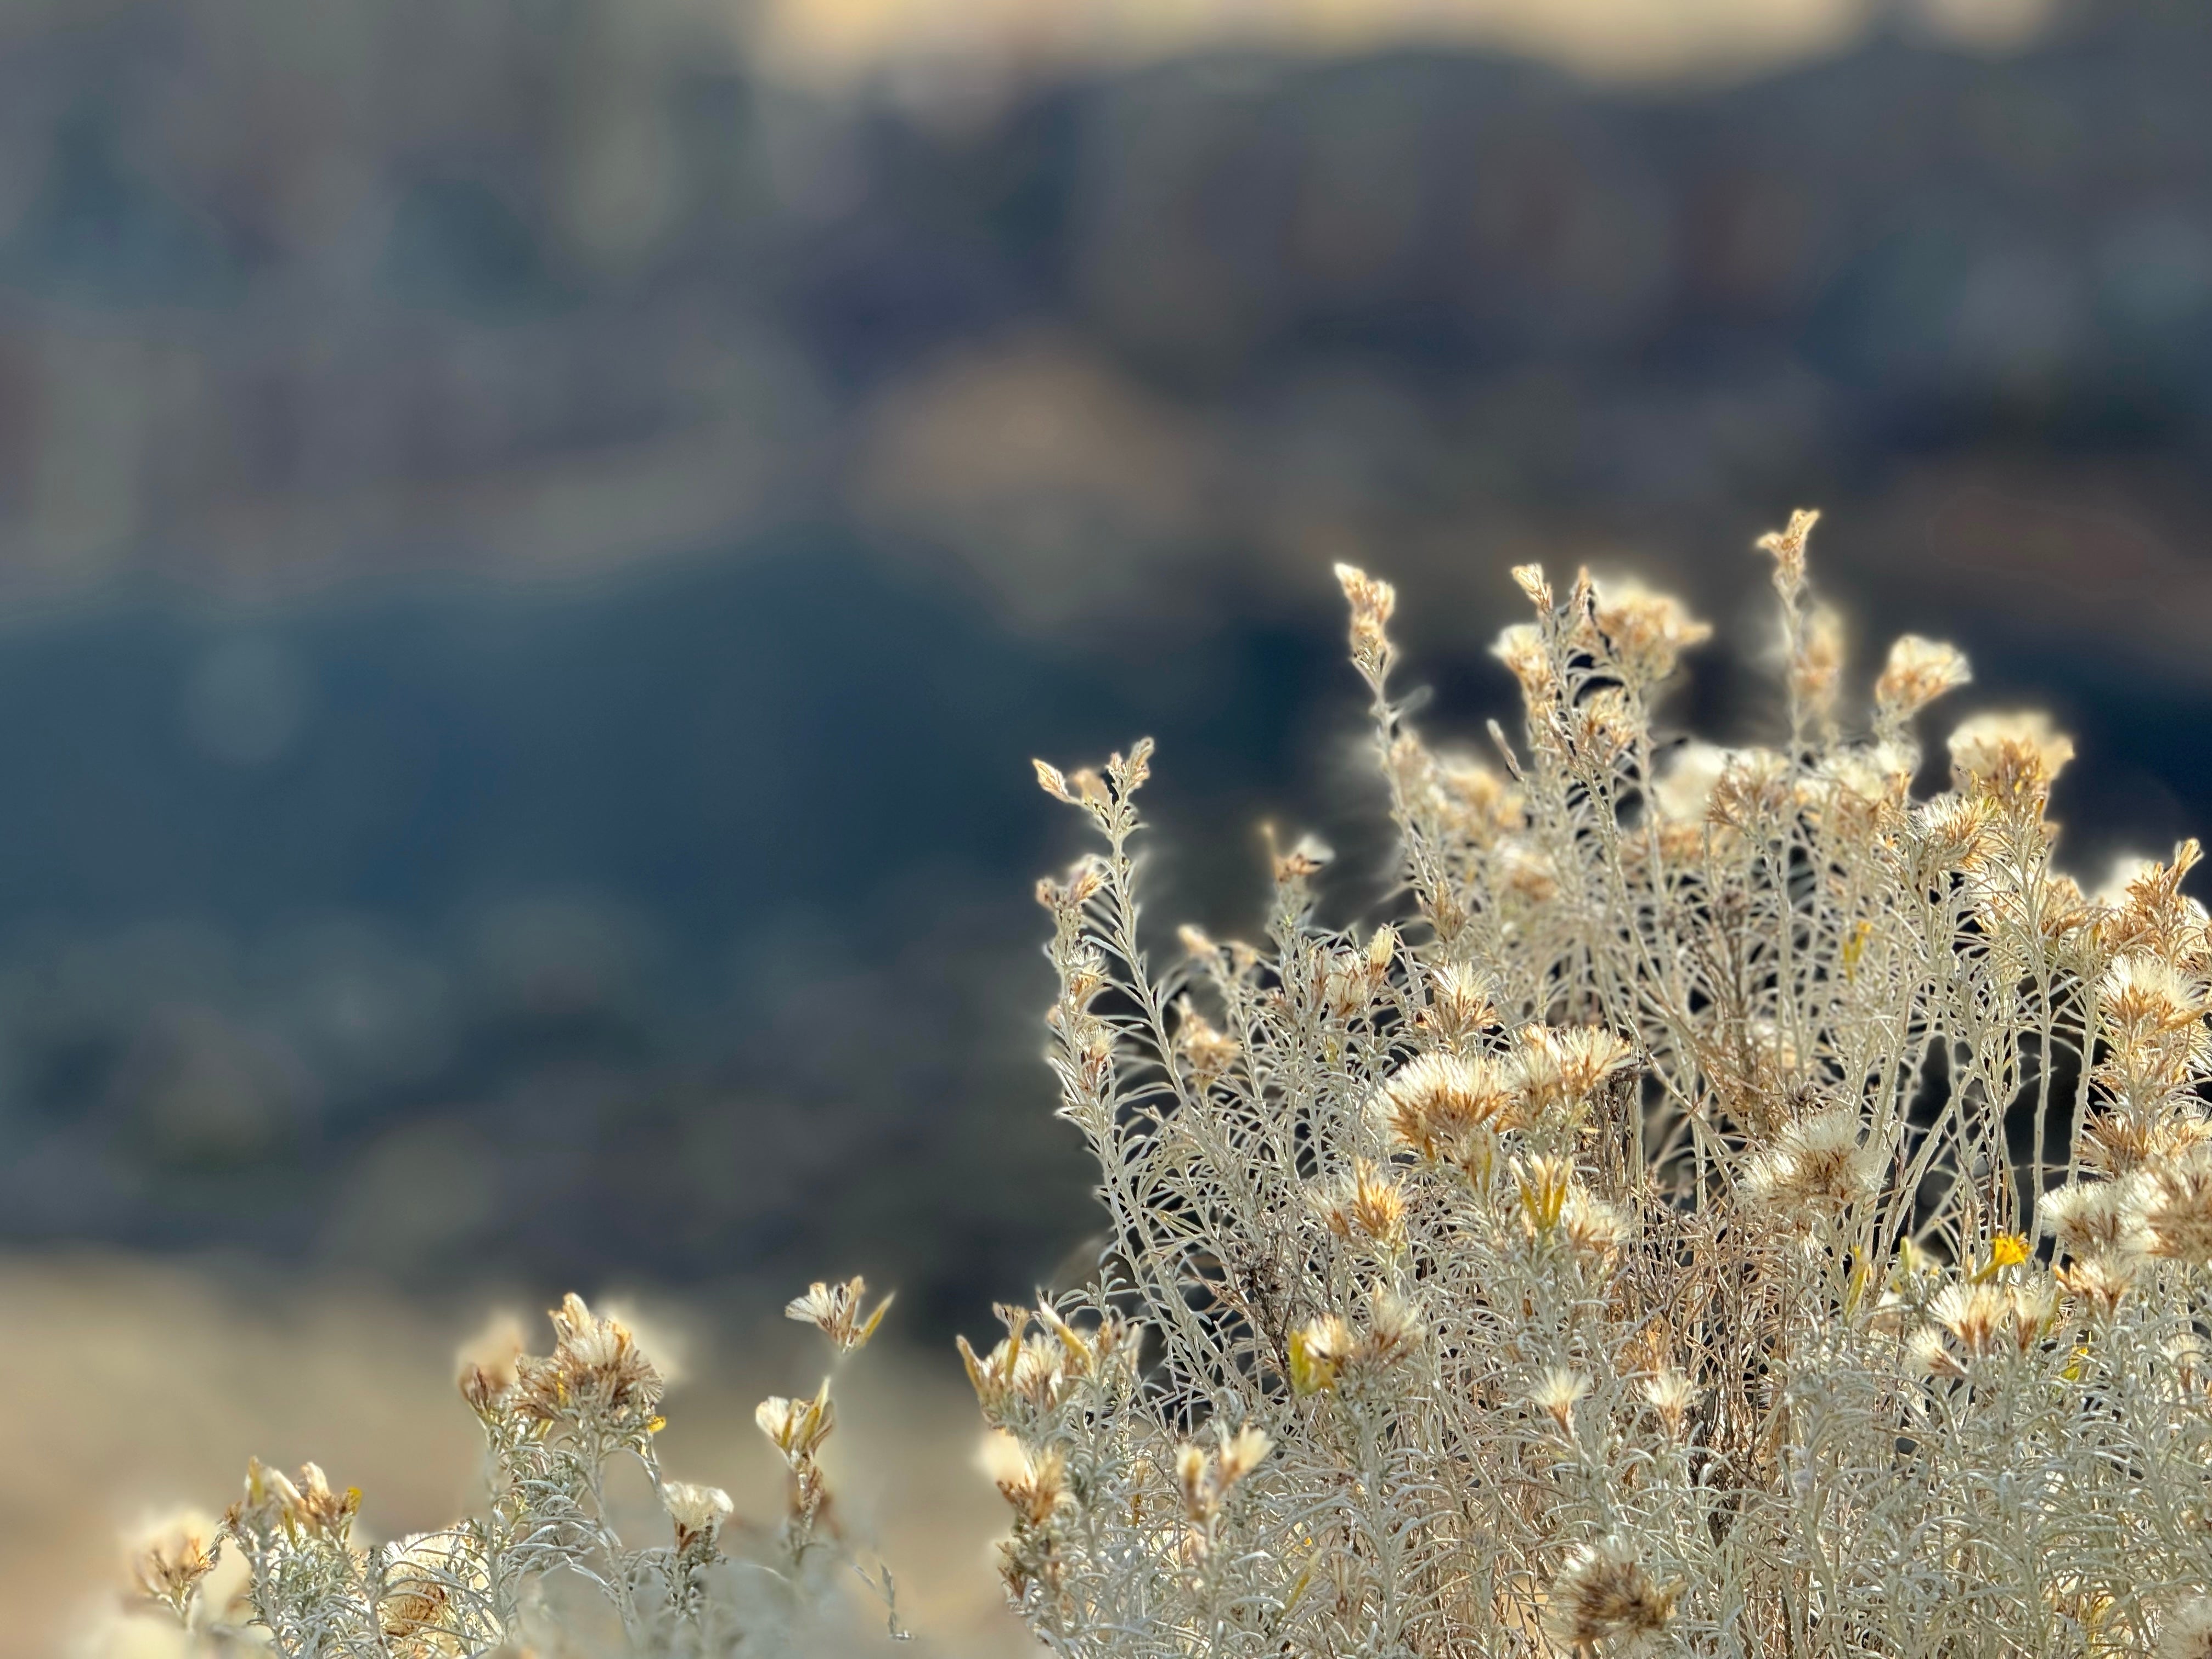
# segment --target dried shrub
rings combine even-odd
[[[483,1429],[490,1502],[486,1511],[441,1531],[375,1544],[356,1536],[357,1492],[333,1492],[322,1469],[310,1462],[295,1478],[252,1462],[241,1495],[217,1525],[184,1516],[137,1541],[131,1569],[131,1600],[174,1616],[193,1651],[212,1655],[274,1650],[289,1659],[430,1659],[607,1652],[653,1656],[771,1655],[837,1650],[839,1594],[855,1572],[880,1598],[891,1634],[901,1638],[889,1569],[865,1566],[839,1534],[818,1455],[836,1422],[828,1377],[811,1398],[762,1401],[756,1420],[789,1467],[787,1512],[774,1528],[732,1525],[732,1499],[716,1487],[664,1479],[654,1449],[664,1377],[632,1330],[571,1294],[551,1316],[556,1341],[548,1355],[526,1354],[519,1331],[497,1326],[462,1355],[458,1388]],[[818,1327],[840,1357],[866,1345],[889,1304],[866,1309],[863,1280],[816,1285],[786,1308],[788,1316]],[[607,1493],[610,1474],[626,1462],[641,1472],[659,1499],[666,1541],[635,1547],[618,1532]],[[226,1550],[242,1559],[246,1570],[227,1595],[211,1593]]]
[[[1218,943],[1186,929],[1184,960],[1157,969],[1139,940],[1133,847],[1151,746],[1042,786],[1085,814],[1103,849],[1042,889],[1060,991],[1048,1017],[1060,1108],[1095,1152],[1114,1237],[1095,1286],[1006,1316],[1006,1340],[969,1361],[987,1420],[1006,1437],[1009,1595],[1047,1647],[1070,1656],[1711,1654],[2051,1655],[2205,1651],[2212,1619],[2212,1368],[2203,1345],[2212,1231],[2207,915],[2179,891],[2195,844],[2092,896],[2054,866],[2049,791],[2072,745],[2039,715],[1978,714],[1952,733],[1950,790],[1920,799],[1916,717],[1969,676],[1955,649],[1909,636],[1890,651],[1860,727],[1844,723],[1843,632],[1808,586],[1808,512],[1764,541],[1780,604],[1782,676],[1769,747],[1726,749],[1662,735],[1654,714],[1681,653],[1709,633],[1672,599],[1579,577],[1562,593],[1534,566],[1514,572],[1535,614],[1498,641],[1525,702],[1522,736],[1486,760],[1432,750],[1392,694],[1391,587],[1340,569],[1401,860],[1399,896],[1365,929],[1317,923],[1318,845],[1279,855],[1264,944]]]

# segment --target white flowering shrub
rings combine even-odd
[[[524,1354],[519,1334],[497,1329],[461,1361],[459,1389],[483,1428],[489,1492],[489,1511],[441,1531],[374,1545],[356,1536],[359,1492],[336,1492],[312,1462],[293,1478],[253,1462],[241,1496],[218,1523],[185,1516],[157,1526],[133,1552],[131,1599],[173,1615],[196,1652],[275,1651],[290,1659],[456,1659],[481,1655],[778,1656],[836,1650],[836,1593],[855,1571],[880,1595],[892,1634],[899,1635],[889,1570],[866,1573],[837,1534],[818,1455],[835,1423],[829,1379],[812,1398],[763,1401],[756,1421],[789,1466],[788,1509],[780,1526],[731,1549],[732,1498],[717,1488],[664,1479],[653,1448],[665,1380],[627,1327],[571,1296],[551,1315],[556,1341],[550,1356]],[[864,1281],[816,1285],[785,1311],[819,1328],[840,1355],[866,1345],[889,1304],[866,1310]],[[633,1546],[617,1530],[608,1477],[626,1462],[642,1474],[660,1502],[659,1540]],[[247,1569],[229,1595],[213,1593],[225,1552],[235,1552]]]
[[[2212,1659],[2212,933],[2181,887],[2195,843],[2092,896],[2056,868],[2048,793],[2071,745],[2038,715],[1977,715],[1949,735],[1950,789],[1916,796],[1922,711],[1969,678],[1956,650],[1910,636],[1890,650],[1861,723],[1845,720],[1842,630],[1808,590],[1806,513],[1771,538],[1784,665],[1770,747],[1724,750],[1664,733],[1655,714],[1682,652],[1710,631],[1662,595],[1516,570],[1535,615],[1498,641],[1526,706],[1517,743],[1493,725],[1491,761],[1431,750],[1393,698],[1390,587],[1346,568],[1352,661],[1367,686],[1403,879],[1388,912],[1355,932],[1316,921],[1317,843],[1279,853],[1264,945],[1182,936],[1182,959],[1156,969],[1140,939],[1133,851],[1150,746],[1042,785],[1087,817],[1102,849],[1042,889],[1060,988],[1048,1018],[1061,1104],[1097,1157],[1113,1238],[1094,1285],[1003,1315],[1005,1340],[963,1356],[993,1435],[992,1472],[1013,1514],[1002,1565],[1011,1601],[1044,1646],[1067,1659],[1459,1659],[1459,1656],[1875,1655],[1928,1659],[2145,1654]],[[569,1299],[550,1357],[491,1354],[463,1368],[491,1470],[489,1511],[443,1533],[372,1546],[313,1465],[292,1480],[257,1466],[224,1522],[151,1540],[137,1557],[137,1594],[176,1615],[204,1652],[263,1643],[287,1656],[783,1652],[853,1564],[823,1518],[830,1395],[764,1402],[758,1419],[793,1472],[784,1525],[733,1550],[726,1496],[662,1479],[653,1451],[661,1378],[626,1329]],[[665,1533],[641,1547],[617,1535],[605,1480],[630,1462],[661,1496]],[[857,1279],[793,1304],[843,1352],[873,1331]],[[249,1569],[234,1597],[207,1590],[223,1551]]]
[[[1072,1659],[1259,1656],[2212,1654],[2212,1363],[2203,1350],[2212,1232],[2207,916],[2179,890],[2194,843],[2093,897],[2057,869],[2046,799],[2071,745],[2039,716],[1978,715],[1951,733],[1949,790],[1916,797],[1921,710],[1968,677],[1956,650],[1910,636],[1891,649],[1863,718],[1845,716],[1842,630],[1808,591],[1808,513],[1770,538],[1784,660],[1770,747],[1724,750],[1665,735],[1656,714],[1680,653],[1709,633],[1671,599],[1580,578],[1561,593],[1533,566],[1514,573],[1535,613],[1498,643],[1526,704],[1517,744],[1493,726],[1491,761],[1431,750],[1392,696],[1391,588],[1340,569],[1401,860],[1401,899],[1364,932],[1316,923],[1317,844],[1279,854],[1264,944],[1183,936],[1184,960],[1158,969],[1140,940],[1133,849],[1150,745],[1043,786],[1086,816],[1103,849],[1042,889],[1060,991],[1048,1017],[1061,1106],[1096,1155],[1115,1238],[1094,1287],[1005,1317],[1006,1340],[968,1358],[1014,1516],[1003,1567],[1012,1600],[1045,1646]]]

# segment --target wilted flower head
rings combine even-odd
[[[1524,698],[1534,707],[1555,695],[1558,683],[1550,653],[1540,629],[1531,624],[1517,623],[1503,629],[1491,651],[1519,681]]]
[[[181,1622],[188,1622],[201,1585],[218,1564],[222,1547],[215,1522],[197,1510],[184,1510],[160,1519],[143,1528],[129,1546],[128,1571],[134,1593],[166,1608]]]
[[[1220,1479],[1224,1490],[1236,1485],[1267,1457],[1274,1443],[1268,1433],[1249,1423],[1224,1438],[1218,1454]]]
[[[1177,1447],[1173,1471],[1187,1520],[1202,1525],[1212,1520],[1228,1493],[1266,1458],[1274,1442],[1256,1426],[1247,1425],[1223,1437],[1218,1451],[1212,1454],[1198,1444],[1187,1442]]]
[[[1335,852],[1326,842],[1310,833],[1303,835],[1286,851],[1275,851],[1272,860],[1273,878],[1279,885],[1304,882],[1324,871],[1334,860]]]
[[[1044,1526],[1073,1502],[1066,1488],[1064,1456],[1055,1449],[1030,1449],[1005,1431],[993,1431],[983,1443],[981,1461],[986,1473],[1022,1522],[1033,1528]]]
[[[1378,682],[1389,670],[1395,654],[1386,630],[1397,599],[1393,586],[1348,563],[1338,563],[1333,568],[1349,606],[1352,658],[1362,673]]]
[[[1771,555],[1776,562],[1775,583],[1785,602],[1793,601],[1804,587],[1807,568],[1807,548],[1810,534],[1822,516],[1817,508],[1794,508],[1784,530],[1766,532],[1755,539],[1754,547]]]
[[[1888,728],[1896,729],[1942,695],[1972,682],[1971,668],[1964,653],[1950,644],[1907,634],[1894,641],[1875,690],[1877,718]]]
[[[1587,1102],[1611,1079],[1631,1070],[1636,1059],[1633,1045],[1615,1033],[1601,1026],[1557,1027],[1533,1023],[1517,1030],[1513,1054],[1514,1079],[1527,1109],[1535,1115],[1561,1105]]]
[[[1346,1175],[1314,1192],[1313,1201],[1327,1228],[1341,1238],[1365,1240],[1386,1249],[1395,1249],[1404,1240],[1406,1206],[1403,1190],[1379,1164],[1358,1158]]]
[[[996,1422],[1012,1407],[1020,1404],[1032,1412],[1049,1412],[1060,1404],[1070,1384],[1069,1363],[1091,1357],[1082,1344],[1042,1334],[1024,1337],[1020,1332],[1027,1316],[1024,1310],[1001,1307],[1000,1314],[1010,1324],[1009,1334],[986,1354],[978,1355],[963,1336],[955,1339],[970,1380],[988,1419]]]
[[[441,1659],[482,1651],[500,1635],[488,1612],[490,1568],[473,1535],[462,1528],[410,1535],[386,1551],[385,1593],[376,1607],[381,1632],[393,1652],[414,1659]]]
[[[677,1547],[680,1552],[698,1545],[711,1546],[734,1510],[729,1493],[717,1487],[685,1482],[667,1482],[660,1489],[661,1502],[672,1523]]]
[[[829,1385],[826,1378],[815,1396],[809,1400],[773,1396],[763,1401],[756,1409],[756,1423],[762,1431],[794,1468],[811,1461],[834,1428],[835,1410],[829,1398]]]
[[[1644,1568],[1632,1547],[1623,1539],[1607,1538],[1578,1548],[1550,1587],[1547,1619],[1557,1639],[1581,1652],[1628,1652],[1656,1638],[1670,1621],[1680,1591],[1660,1586]]]
[[[1692,617],[1679,599],[1649,589],[1633,580],[1601,580],[1594,583],[1593,621],[1612,656],[1632,686],[1655,685],[1672,674],[1683,651],[1711,638],[1711,626]]]
[[[838,1285],[816,1280],[806,1293],[788,1302],[784,1310],[787,1319],[816,1325],[842,1353],[865,1346],[896,1297],[894,1293],[884,1297],[872,1311],[862,1313],[866,1286],[864,1278],[857,1276]]]
[[[518,1409],[529,1418],[546,1423],[570,1421],[595,1432],[634,1438],[650,1434],[659,1426],[656,1411],[665,1385],[661,1373],[638,1346],[632,1331],[620,1320],[595,1315],[580,1297],[571,1292],[550,1316],[557,1337],[551,1357],[523,1356],[518,1362],[514,1398]]]
[[[321,1467],[313,1462],[301,1465],[295,1480],[250,1458],[243,1498],[232,1511],[233,1521],[245,1521],[264,1530],[276,1524],[343,1546],[347,1540],[362,1498],[356,1487],[334,1493]]]
[[[1185,995],[1176,1002],[1177,1015],[1176,1048],[1191,1071],[1194,1080],[1203,1089],[1229,1073],[1241,1050],[1238,1042],[1213,1026]]]
[[[1440,809],[1449,826],[1477,846],[1489,847],[1525,828],[1528,805],[1522,791],[1483,763],[1462,755],[1446,754],[1436,757],[1431,775]]]
[[[526,1352],[521,1324],[510,1315],[499,1315],[459,1350],[457,1356],[458,1385],[465,1401],[482,1416],[501,1409],[518,1378],[518,1366]]]
[[[1550,1234],[1558,1225],[1570,1199],[1578,1188],[1575,1167],[1571,1158],[1549,1154],[1528,1156],[1516,1160],[1514,1169],[1520,1219],[1531,1234],[1541,1237]]]
[[[1970,718],[1955,729],[1948,741],[1955,782],[1962,793],[1985,792],[2002,800],[2039,798],[2075,753],[2073,743],[2041,712],[1985,713]]]

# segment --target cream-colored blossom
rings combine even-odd
[[[660,1487],[661,1502],[672,1523],[677,1547],[680,1551],[699,1545],[711,1546],[733,1511],[733,1502],[727,1492],[717,1487],[685,1482],[666,1482]]]
[[[1963,653],[1948,644],[1908,633],[1893,644],[1875,690],[1878,718],[1893,730],[1941,696],[1971,682],[1971,666]]]
[[[2002,798],[2043,793],[2075,752],[2071,738],[2057,730],[2045,713],[2029,712],[1979,714],[1961,723],[1948,738],[1954,778],[1961,792],[1984,791]]]
[[[784,1310],[787,1319],[816,1325],[842,1352],[865,1346],[895,1299],[895,1293],[884,1297],[872,1311],[862,1311],[866,1288],[864,1278],[857,1276],[840,1285],[815,1281],[806,1293],[788,1302]]]

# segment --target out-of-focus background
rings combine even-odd
[[[1093,1228],[1080,1150],[1051,1116],[1034,1018],[1048,995],[1029,884],[1077,845],[1026,766],[1158,736],[1156,908],[1234,933],[1254,921],[1263,817],[1374,847],[1329,562],[1350,556],[1395,579],[1434,722],[1468,727],[1508,701],[1481,648],[1513,608],[1510,562],[1630,564],[1677,584],[1741,644],[1756,637],[1765,576],[1748,542],[1796,504],[1823,504],[1815,574],[1880,645],[1905,627],[1964,643],[1989,700],[2056,706],[2084,750],[2060,793],[2081,870],[2212,823],[2212,14],[2193,0],[17,0],[0,9],[0,1655],[57,1652],[132,1505],[171,1496],[221,1506],[246,1451],[327,1462],[386,1531],[441,1520],[469,1443],[446,1355],[488,1305],[613,1290],[691,1333],[684,1474],[772,1489],[744,1410],[814,1358],[773,1310],[811,1276],[861,1271],[902,1292],[851,1464],[944,1651],[988,1650],[991,1510],[945,1337],[1059,1271]],[[1679,708],[1727,721],[1755,666],[1710,652]]]

